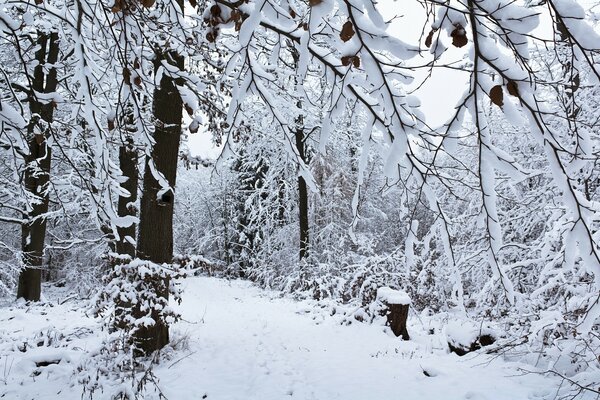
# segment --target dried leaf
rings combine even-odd
[[[195,8],[197,5],[197,1],[195,0],[189,0],[190,5]]]
[[[108,119],[108,127],[109,131],[113,131],[111,130],[115,129],[115,120],[113,119]]]
[[[468,43],[468,38],[467,40],[466,32],[463,27],[459,24],[455,24],[455,28],[451,33],[452,40],[452,44],[456,47],[460,48],[464,46]]]
[[[111,12],[116,13],[120,12],[122,9],[122,4],[121,0],[115,0],[115,2],[111,9]],[[36,4],[41,4],[43,0],[35,0]]]
[[[241,20],[241,14],[239,10],[237,9],[235,9],[231,11],[230,15],[230,19],[235,22],[237,22]]]
[[[145,8],[149,8],[153,6],[155,4],[155,0],[142,0],[142,4]]]
[[[197,133],[199,129],[199,124],[197,120],[195,118],[190,124],[188,128],[191,134],[192,133]]]
[[[43,2],[43,0],[35,0],[35,4],[38,5],[42,4]]]
[[[508,93],[513,96],[517,97],[519,96],[518,85],[512,80],[508,82],[507,87]]]
[[[131,71],[127,68],[123,68],[122,74],[123,76],[123,80],[125,84],[130,85]]]
[[[322,3],[322,0],[309,0],[309,5],[312,7],[316,6]]]
[[[352,62],[352,58],[353,60],[354,56],[345,56],[341,57],[342,66],[349,66]]]
[[[134,84],[139,87],[143,86],[142,85],[142,80],[140,76],[136,76],[134,79]]]
[[[343,42],[347,42],[349,40],[354,36],[355,32],[353,28],[353,25],[351,21],[346,21],[348,22],[345,22],[340,33],[340,37]]]
[[[216,4],[212,6],[211,5],[210,12],[213,17],[217,17],[221,15],[221,8],[217,5]]]
[[[292,19],[296,18],[297,15],[295,11],[290,7],[289,8],[289,13]]]
[[[425,46],[429,48],[431,46],[434,33],[435,33],[435,30],[433,28],[429,33],[427,37],[426,38],[425,42]]]
[[[355,68],[359,68],[360,66],[360,58],[357,56],[356,55],[353,59],[353,65]]]
[[[187,113],[191,116],[193,116],[194,112],[194,110],[187,104],[185,104],[184,107]]]
[[[503,105],[503,91],[501,86],[499,85],[495,85],[490,91],[489,96],[492,103],[500,107],[504,106]]]

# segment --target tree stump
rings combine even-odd
[[[377,299],[383,306],[381,314],[387,316],[387,324],[396,336],[402,336],[402,340],[409,340],[410,338],[406,324],[411,301],[410,298],[406,292],[392,289],[388,287],[383,287],[378,289],[377,294]]]

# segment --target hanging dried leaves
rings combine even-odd
[[[355,35],[355,31],[354,31],[352,22],[350,21],[346,21],[348,22],[345,22],[340,33],[340,37],[343,42],[347,42],[348,41]]]
[[[38,5],[42,4],[43,2],[43,0],[35,0],[35,4]]]
[[[195,8],[197,7],[197,1],[195,0],[189,0],[190,5]]]
[[[489,95],[491,102],[496,105],[500,107],[504,106],[503,105],[503,93],[502,86],[498,85],[496,85],[490,90]]]
[[[429,48],[432,44],[432,42],[433,36],[436,30],[437,29],[432,29],[429,33],[427,37],[426,38],[425,42],[425,46]]]
[[[155,4],[155,0],[142,0],[142,4],[145,8],[149,8],[153,6]]]
[[[456,47],[460,48],[466,45],[468,42],[465,29],[459,24],[455,24],[455,28],[451,33],[452,40],[452,44]]]
[[[519,96],[518,85],[512,80],[508,82],[507,87],[508,93],[513,96],[517,97]]]
[[[313,7],[318,5],[322,3],[322,0],[309,0],[309,6]]]
[[[142,85],[142,80],[140,76],[136,76],[134,79],[134,84],[139,87],[143,86]]]
[[[292,19],[296,18],[297,14],[294,9],[293,10],[290,6],[289,8],[289,12],[290,16]]]
[[[188,104],[184,104],[184,107],[186,111],[188,114],[188,115],[192,116],[194,115],[194,111]]]
[[[111,131],[115,129],[115,120],[113,118],[109,118],[107,122],[108,122],[108,130]]]

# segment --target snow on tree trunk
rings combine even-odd
[[[171,263],[173,256],[173,224],[174,194],[182,124],[182,112],[183,104],[177,85],[182,85],[181,78],[173,78],[163,68],[163,63],[167,63],[179,70],[184,71],[184,58],[175,52],[158,53],[154,64],[156,73],[163,70],[159,85],[154,92],[153,112],[155,119],[154,143],[150,157],[147,157],[143,181],[143,192],[140,204],[140,218],[137,248],[138,257],[158,264]],[[154,321],[154,325],[145,325],[136,332],[136,347],[147,355],[169,343],[169,327],[160,320],[157,310],[152,310],[151,317]],[[154,284],[157,295],[168,299],[169,282],[159,277],[147,278],[157,280]],[[134,318],[143,318],[146,312],[137,308],[133,310]],[[182,10],[184,5],[179,3]]]
[[[49,187],[51,160],[51,149],[46,138],[51,134],[49,125],[53,119],[54,102],[47,102],[43,103],[37,98],[38,94],[55,92],[57,85],[57,72],[55,68],[50,68],[46,74],[44,68],[46,63],[53,65],[57,62],[59,47],[58,36],[57,32],[49,33],[38,32],[37,44],[39,48],[35,54],[35,58],[38,63],[35,68],[31,87],[33,95],[29,104],[32,117],[28,129],[28,143],[29,153],[25,159],[26,167],[24,173],[24,186],[29,196],[25,222],[22,225],[22,248],[24,269],[20,272],[17,294],[17,298],[33,301],[39,301],[41,293],[41,268],[43,259],[46,231],[46,220],[45,215],[48,211],[49,201]]]

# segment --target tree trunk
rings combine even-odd
[[[124,144],[120,147],[119,154],[119,162],[122,175],[128,179],[121,186],[131,194],[128,197],[120,196],[118,200],[118,207],[117,212],[120,217],[136,215],[136,208],[134,204],[137,199],[138,181],[137,152],[133,144],[133,138],[127,137]],[[135,242],[129,242],[128,237],[135,241],[136,235],[136,224],[131,224],[130,226],[117,228],[119,239],[116,244],[116,252],[120,255],[127,255],[134,259],[136,250]]]
[[[298,177],[299,215],[300,241],[300,250],[299,255],[300,261],[308,256],[309,248],[309,228],[308,205],[308,192],[306,183],[303,177],[299,175]],[[304,133],[302,129],[298,129],[295,133],[296,144],[301,160],[306,163],[305,147],[304,140]]]
[[[48,145],[47,138],[50,134],[50,130],[48,126],[53,120],[53,103],[43,104],[36,98],[35,93],[50,93],[55,92],[57,85],[57,72],[55,68],[51,68],[46,76],[43,69],[45,63],[53,64],[57,62],[59,46],[57,33],[38,33],[37,45],[41,47],[34,55],[38,63],[34,70],[29,104],[31,113],[31,119],[28,129],[28,141],[29,153],[25,160],[24,183],[25,189],[31,196],[29,209],[24,216],[25,222],[22,226],[22,247],[24,268],[20,274],[17,292],[17,298],[33,301],[39,301],[41,293],[41,269],[43,258],[46,230],[46,222],[45,215],[48,211],[49,201],[48,190],[51,162],[51,149]],[[42,134],[34,128],[40,123],[39,129],[43,129]]]
[[[172,262],[173,252],[173,228],[174,192],[181,132],[183,103],[175,84],[183,84],[165,74],[162,77],[159,87],[154,92],[153,112],[155,120],[154,144],[151,154],[146,160],[143,182],[143,190],[140,206],[140,221],[138,234],[137,257],[159,264]],[[138,329],[135,340],[138,348],[147,355],[165,346],[169,341],[168,327],[161,321],[157,312],[153,311],[151,315],[156,324]],[[161,61],[166,60],[180,70],[184,69],[184,58],[175,53],[157,53],[155,63],[155,71],[160,67]],[[168,298],[169,283],[161,280],[154,283],[158,296]],[[152,163],[156,172],[166,179],[170,188],[163,188],[152,171]],[[140,317],[146,314],[142,311],[133,309],[134,317]],[[180,4],[182,11],[184,4]]]

